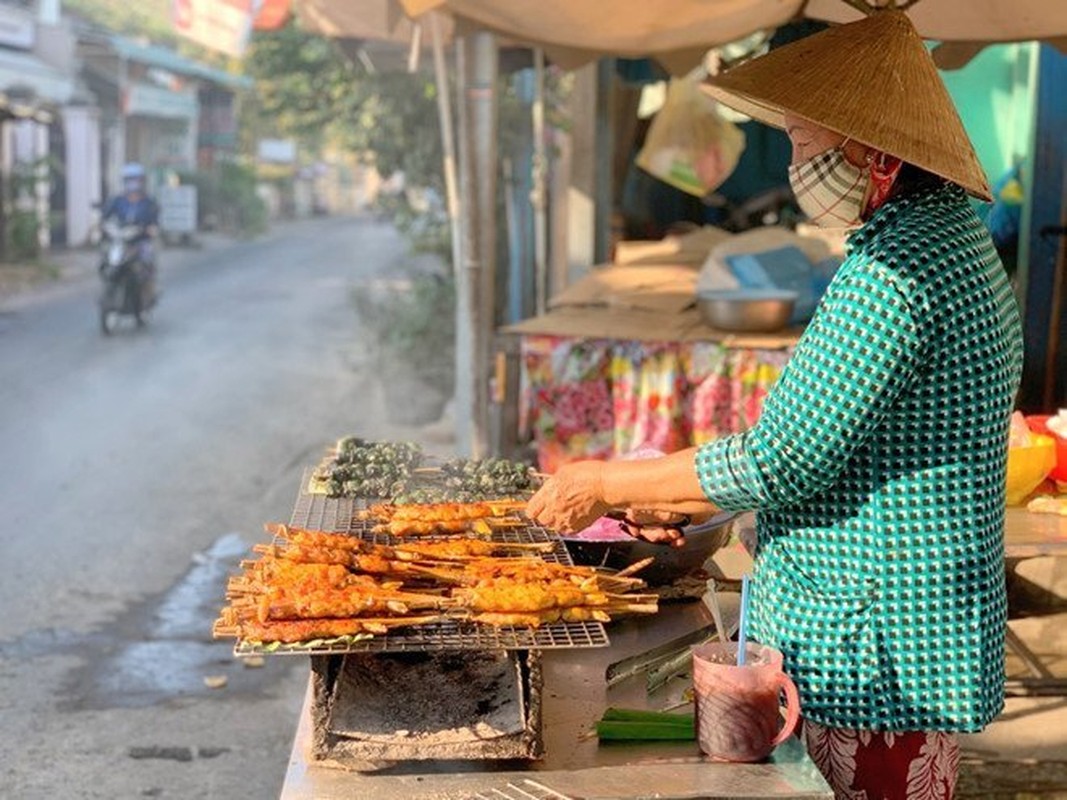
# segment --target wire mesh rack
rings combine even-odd
[[[510,782],[505,786],[492,788],[471,796],[468,800],[572,800],[568,796],[560,793],[540,783],[530,779],[525,779],[520,782]]]
[[[466,650],[562,649],[606,647],[610,643],[603,624],[595,621],[546,623],[537,628],[513,626],[491,626],[457,619],[399,629],[367,638],[350,637],[299,644],[263,644],[239,640],[233,652],[239,656],[271,654],[336,655],[354,652],[419,652]],[[376,501],[348,498],[336,498],[300,491],[290,521],[290,526],[352,535],[377,544],[392,545],[398,542],[392,535],[373,531],[374,521],[361,518],[360,512]],[[563,542],[555,533],[534,524],[495,530],[491,538],[495,541],[515,543],[553,543],[553,550],[538,555],[544,560],[569,566],[574,565]],[[419,537],[421,542],[435,537]]]
[[[374,531],[377,520],[361,518],[361,514],[372,505],[384,501],[347,498],[334,498],[323,495],[313,495],[301,493],[296,502],[289,524],[294,527],[350,534],[375,544],[390,545],[400,544],[402,540],[387,533]],[[492,533],[491,540],[518,544],[551,543],[555,546],[551,552],[540,554],[544,560],[571,566],[573,562],[562,539],[556,534],[540,526],[527,521],[525,525],[499,528]],[[418,541],[431,541],[445,539],[449,537],[419,536]]]

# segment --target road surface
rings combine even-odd
[[[98,333],[92,281],[0,307],[0,535],[3,546],[0,613],[0,798],[265,798],[278,796],[309,668],[304,657],[271,657],[262,668],[248,668],[231,658],[230,643],[211,641],[210,624],[220,604],[225,575],[262,535],[264,521],[287,519],[303,471],[337,435],[358,431],[374,436],[396,434],[381,423],[381,403],[348,293],[355,283],[392,270],[405,258],[405,246],[391,228],[365,219],[333,219],[294,224],[257,241],[162,253],[162,302],[147,330],[126,329],[107,339]],[[223,688],[207,688],[204,678],[224,676]]]

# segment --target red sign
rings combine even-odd
[[[173,0],[172,17],[175,30],[180,34],[204,46],[232,56],[241,56],[246,48],[254,16],[258,13],[262,0]]]

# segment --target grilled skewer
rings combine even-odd
[[[360,519],[376,519],[388,522],[399,520],[418,522],[445,522],[468,521],[483,519],[504,518],[525,507],[525,501],[499,500],[470,503],[396,504],[374,504],[368,510],[357,515]]]
[[[413,610],[440,609],[456,604],[444,596],[367,588],[363,586],[342,589],[320,589],[297,594],[285,591],[283,587],[274,587],[256,597],[237,598],[231,605],[241,620],[254,618],[263,623],[273,620],[368,616],[373,615],[404,615]]]
[[[443,617],[435,615],[409,617],[291,620],[262,623],[250,620],[227,624],[224,620],[217,621],[212,631],[216,637],[232,636],[249,641],[293,643],[361,634],[383,634],[393,628],[430,624],[442,621]]]
[[[427,556],[435,560],[446,559],[460,559],[470,557],[483,557],[516,551],[522,553],[550,553],[555,546],[552,542],[520,543],[489,541],[481,539],[454,539],[437,542],[407,542],[392,546],[373,544],[352,535],[291,527],[280,524],[268,524],[266,528],[268,532],[292,545],[312,547],[324,547],[357,552],[402,560],[418,560]]]
[[[252,548],[261,558],[241,563],[243,574],[230,579],[226,592],[232,603],[224,609],[214,629],[217,636],[234,636],[247,641],[289,643],[350,636],[367,636],[389,632],[390,628],[455,620],[495,626],[533,627],[554,622],[607,621],[619,614],[655,612],[656,596],[634,592],[645,585],[640,579],[586,567],[565,565],[532,556],[553,551],[557,542],[511,543],[466,537],[439,541],[403,541],[392,545],[376,544],[353,535],[269,524],[276,543]],[[386,526],[390,531],[459,530],[508,523],[504,517],[476,518],[472,514],[486,510],[473,505],[439,504],[435,512],[440,519],[428,521],[392,514]]]

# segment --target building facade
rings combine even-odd
[[[183,56],[166,47],[118,35],[64,15],[59,0],[0,0],[0,258],[22,257],[30,228],[38,252],[51,246],[83,246],[91,241],[100,205],[120,188],[121,165],[134,160],[145,164],[153,188],[173,181],[174,176],[210,167],[236,153],[238,93],[252,84],[249,80]]]

